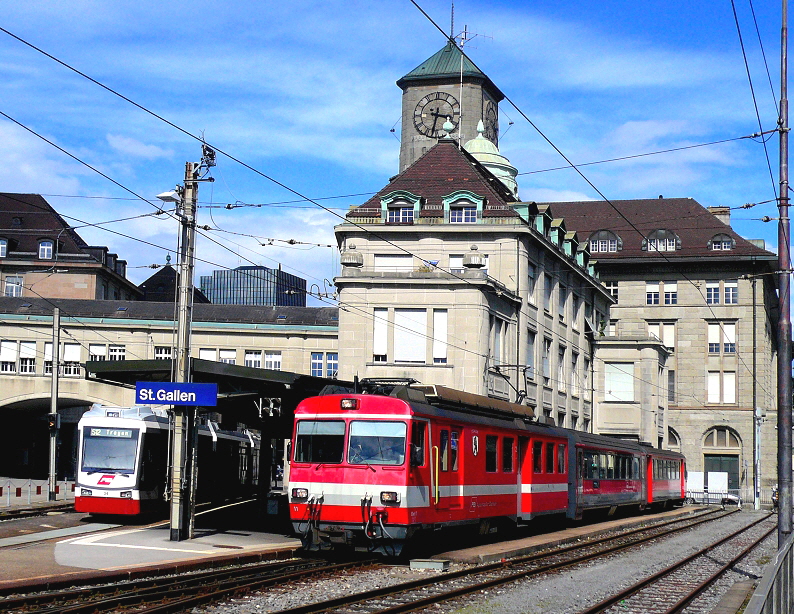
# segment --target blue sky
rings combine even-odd
[[[394,82],[443,46],[444,38],[408,0],[253,2],[42,2],[5,5],[1,26],[96,79],[306,196],[320,198],[376,192],[397,172],[401,93]],[[467,53],[538,127],[576,164],[750,135],[759,130],[730,2],[554,1],[513,2],[455,1],[455,28],[479,34],[467,45]],[[190,138],[0,32],[0,109],[147,199],[181,181],[186,160],[198,161],[201,147]],[[338,272],[338,253],[328,247],[261,245],[272,239],[334,245],[333,226],[341,220],[309,203],[288,203],[295,195],[220,155],[212,183],[201,184],[199,222],[221,229],[209,232],[229,250],[200,238],[197,257],[228,267],[255,263],[284,269],[321,287]],[[762,144],[746,140],[582,168],[585,175],[610,199],[692,197],[704,205],[740,206],[774,199],[777,180],[777,135],[767,142],[772,178]],[[22,129],[0,117],[0,191],[41,193],[63,214],[95,223],[148,213],[152,208]],[[501,150],[519,170],[520,197],[535,201],[594,199],[600,196],[571,170],[534,172],[563,165],[564,161],[505,100],[501,105]],[[153,247],[92,227],[78,230],[89,243],[109,246],[129,261],[129,277],[139,284],[177,243],[174,222],[145,217],[104,226],[162,247]],[[763,129],[775,128],[776,109],[748,3],[736,4]],[[780,4],[765,1],[754,8],[776,96],[779,89]],[[734,228],[745,237],[766,239],[768,248],[776,249],[776,223],[757,219],[778,214],[775,202],[733,212]],[[419,4],[448,31],[450,2],[427,0]],[[368,196],[320,200],[341,215]],[[238,202],[267,206],[226,210],[205,207]],[[217,267],[199,262],[198,275]]]

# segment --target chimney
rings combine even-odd
[[[726,225],[730,227],[730,208],[726,206],[717,206],[715,207],[708,207],[708,211],[713,215],[720,221]]]

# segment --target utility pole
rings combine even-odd
[[[51,394],[50,413],[48,417],[49,439],[49,470],[48,501],[56,501],[57,475],[56,459],[57,453],[57,443],[60,421],[57,411],[58,404],[59,370],[60,357],[59,353],[60,327],[60,311],[57,307],[53,309],[52,363]]]
[[[207,169],[215,164],[215,152],[204,144],[201,163],[186,162],[184,184],[179,197],[167,198],[160,194],[163,200],[181,201],[180,223],[181,231],[179,273],[176,357],[176,366],[174,377],[175,383],[187,383],[191,381],[191,332],[194,290],[193,286],[195,250],[196,207],[200,169]],[[197,407],[173,406],[174,421],[171,472],[170,541],[177,541],[194,538],[194,524],[198,420]]]
[[[782,0],[780,114],[778,119],[780,144],[779,151],[780,161],[778,247],[779,306],[777,384],[778,402],[778,478],[779,496],[778,549],[782,548],[792,531],[792,369],[790,305],[790,258],[788,205],[789,201],[788,160],[788,131],[787,68],[787,0]]]

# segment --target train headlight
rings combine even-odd
[[[308,498],[308,489],[302,488],[292,488],[292,497],[296,499],[304,499]]]
[[[400,503],[400,496],[398,492],[389,491],[385,491],[380,493],[380,499],[382,504],[389,504]]]
[[[123,498],[131,499],[132,497],[132,491],[123,491],[121,492],[120,493],[120,497]]]
[[[83,488],[82,490],[81,488],[81,496],[92,496],[93,494],[91,490]]]
[[[350,410],[358,410],[358,399],[352,398],[345,398],[340,401],[340,405],[341,409]]]

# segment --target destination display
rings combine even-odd
[[[92,427],[88,433],[90,437],[99,437],[122,438],[132,438],[133,434],[133,429],[116,429]]]
[[[151,382],[136,382],[136,403],[143,404],[164,404],[198,406],[217,406],[217,384],[213,383],[205,384],[187,383]]]

